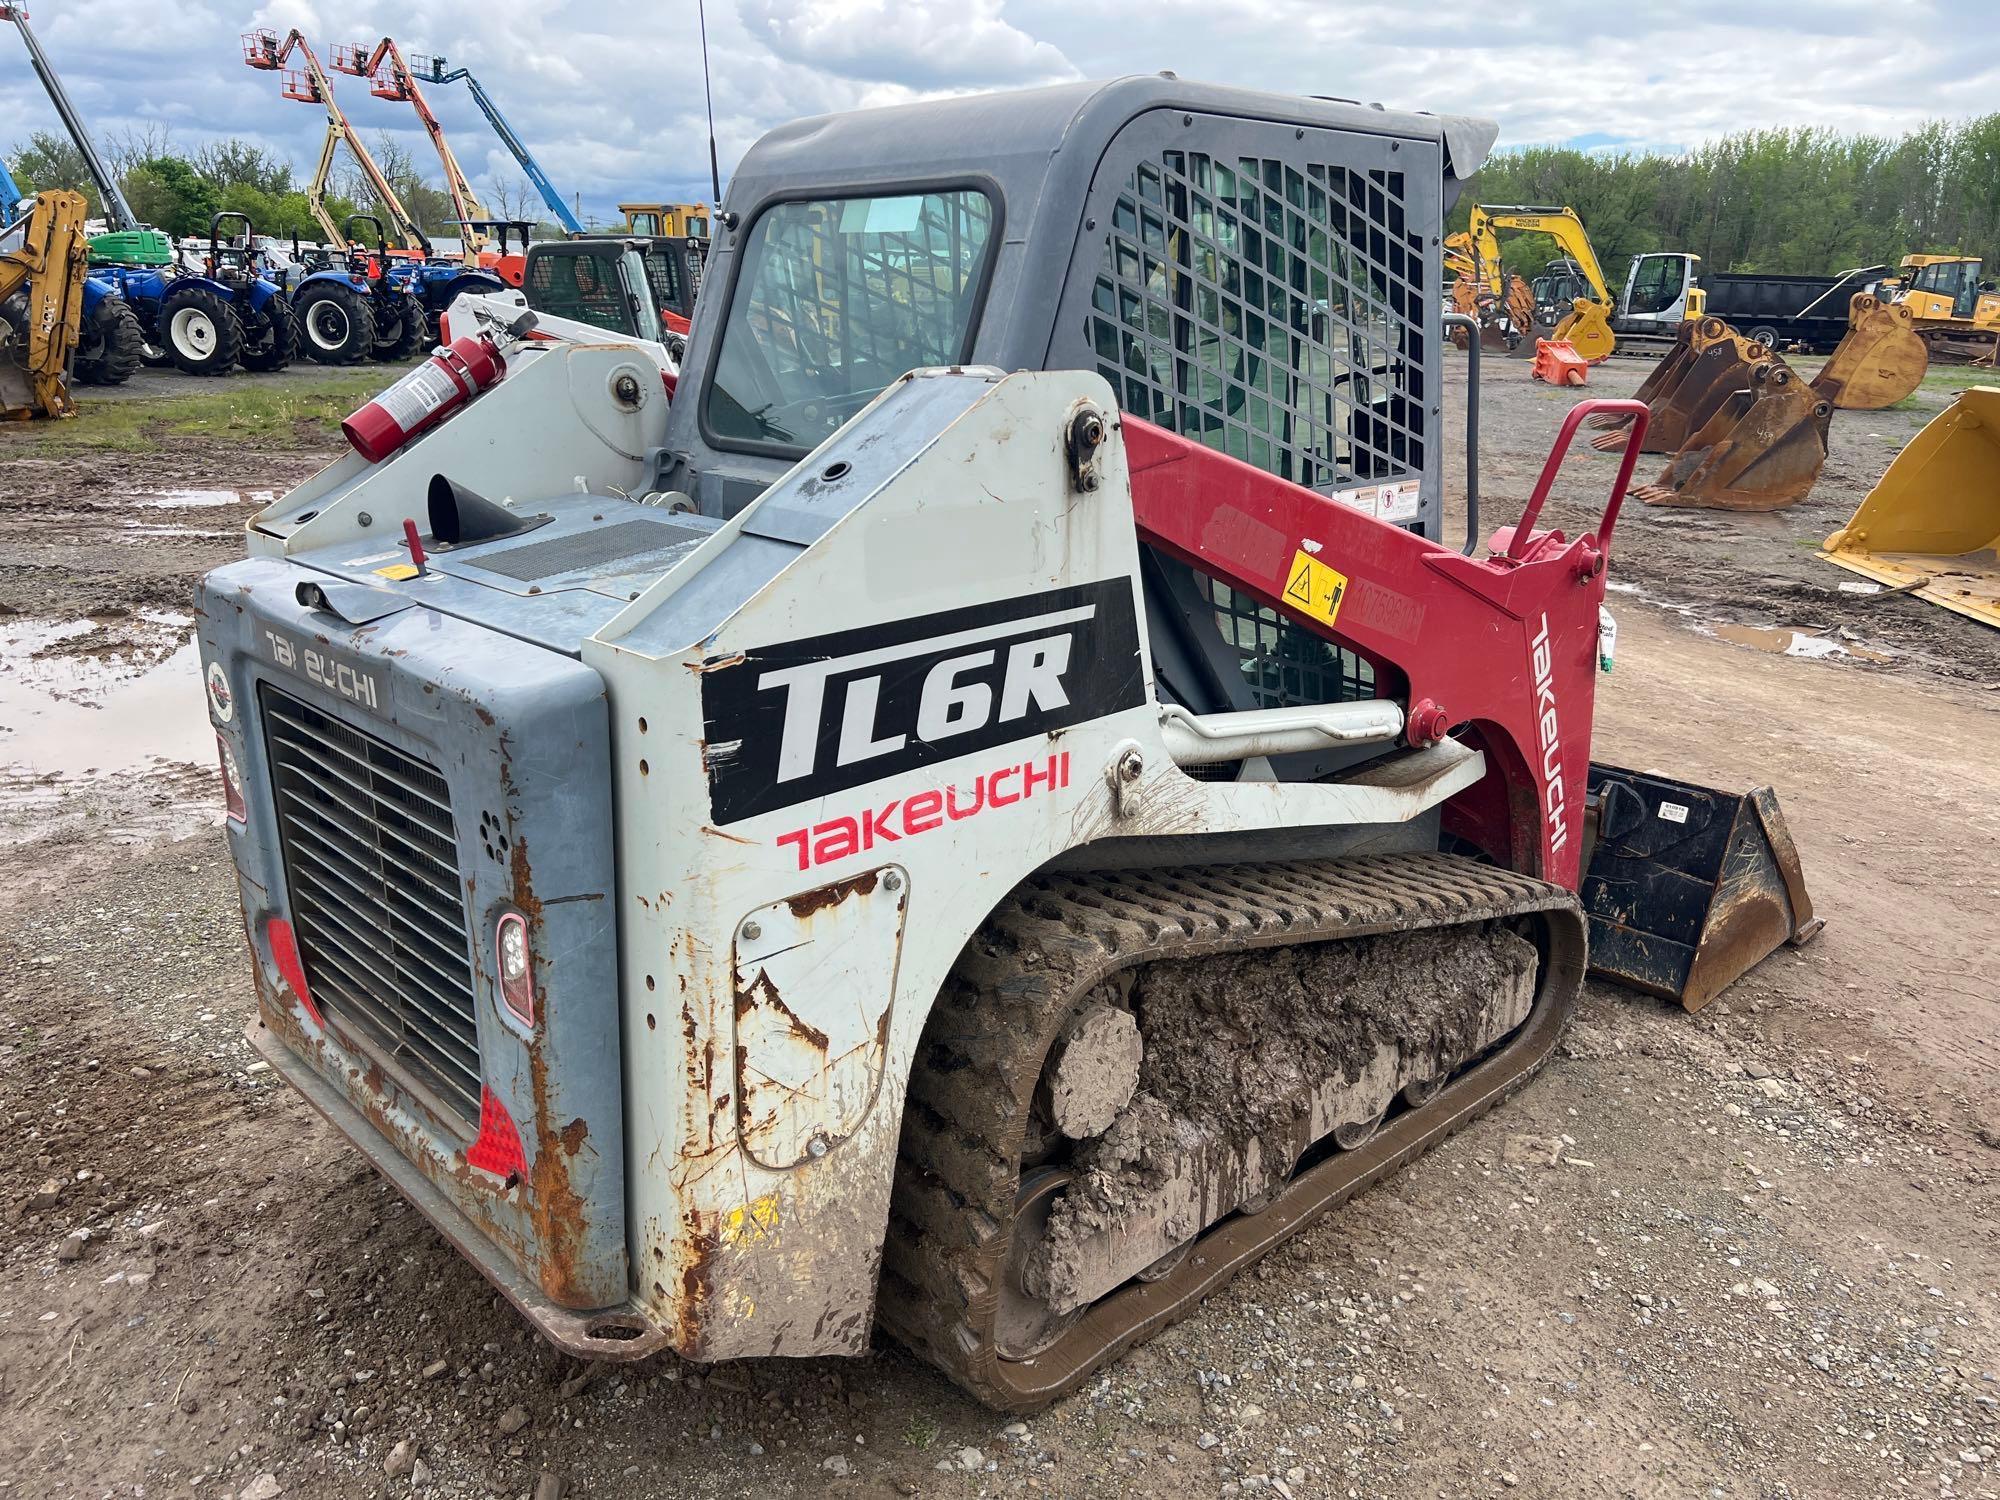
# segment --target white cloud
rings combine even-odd
[[[1761,0],[1755,7],[1707,0],[1536,0],[1477,12],[1373,0],[910,0],[709,0],[708,13],[719,149],[724,172],[765,129],[794,117],[944,93],[1171,68],[1191,78],[1485,116],[1500,121],[1502,145],[1579,139],[1679,146],[1750,126],[1803,125],[1894,133],[1938,117],[1984,113],[2000,99],[2000,42],[1988,0]],[[440,52],[476,73],[559,186],[602,215],[620,198],[705,196],[708,172],[701,62],[694,0],[619,5],[567,0],[518,7],[471,0],[268,0],[247,16],[216,1],[50,0],[35,13],[42,39],[97,134],[166,123],[184,147],[212,136],[256,136],[309,169],[324,123],[317,109],[281,99],[275,76],[242,65],[238,31],[299,24],[322,50],[393,31],[407,52]],[[57,123],[10,28],[0,28],[0,152]],[[476,187],[521,177],[460,86],[432,95]],[[387,129],[423,161],[431,158],[412,111],[372,98],[358,80],[336,79],[340,97],[367,138]]]

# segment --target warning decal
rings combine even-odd
[[[1347,576],[1311,556],[1305,550],[1297,550],[1291,565],[1283,597],[1286,604],[1311,617],[1330,625],[1335,623],[1348,583]]]

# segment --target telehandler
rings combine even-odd
[[[731,178],[683,367],[658,344],[538,316],[511,298],[460,298],[446,348],[348,419],[354,451],[253,518],[248,557],[202,583],[200,641],[259,1000],[254,1043],[552,1342],[583,1358],[861,1355],[879,1322],[994,1407],[1033,1410],[1176,1318],[1306,1223],[1494,1106],[1545,1062],[1591,966],[1695,1006],[1814,920],[1775,804],[1590,764],[1605,574],[1634,445],[1594,527],[1575,537],[1537,525],[1581,405],[1517,521],[1444,541],[1443,215],[1496,134],[1489,123],[1197,85],[1162,74],[804,120],[766,135]]]

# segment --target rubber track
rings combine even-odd
[[[878,1307],[882,1324],[986,1405],[1010,1412],[1031,1412],[1081,1385],[1098,1367],[1187,1314],[1244,1268],[1322,1213],[1405,1164],[1506,1097],[1545,1062],[1581,989],[1585,960],[1584,920],[1571,893],[1545,882],[1447,854],[1410,854],[1344,860],[1036,877],[1009,896],[968,943],[931,1014],[911,1078]],[[1144,963],[1486,921],[1542,913],[1545,947],[1534,1008],[1511,1039],[1420,1108],[1394,1117],[1367,1146],[1308,1167],[1263,1214],[1228,1218],[1211,1227],[1177,1271],[1154,1283],[1131,1283],[1095,1304],[1061,1340],[1031,1361],[1000,1360],[991,1333],[998,1278],[1007,1258],[1023,1131],[1043,1058],[1060,1024],[1083,995],[1121,969]]]

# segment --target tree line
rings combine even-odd
[[[1677,155],[1596,153],[1569,148],[1532,147],[1495,155],[1471,178],[1450,225],[1463,229],[1471,203],[1571,205],[1582,218],[1614,293],[1623,283],[1630,256],[1654,250],[1693,251],[1710,271],[1829,273],[1864,265],[1893,264],[1909,253],[1973,254],[2000,269],[2000,113],[1963,121],[1932,123],[1900,137],[1852,134],[1816,127],[1744,131]],[[1556,254],[1552,240],[1540,235],[1502,236],[1502,255],[1508,270],[1532,276]]]
[[[139,220],[174,235],[205,236],[217,211],[246,213],[259,233],[317,243],[325,237],[291,163],[254,142],[233,138],[178,151],[166,129],[109,132],[96,144]],[[39,129],[6,154],[9,170],[24,192],[66,187],[87,196],[92,216],[102,215],[100,196],[82,154],[66,135]],[[425,181],[411,152],[385,134],[370,144],[370,152],[403,205],[426,235],[454,237],[460,232],[449,194]],[[395,228],[360,169],[349,162],[329,183],[324,207],[337,226],[357,212],[376,214],[394,242]],[[494,217],[536,220],[544,207],[529,183],[501,184],[484,206]],[[554,234],[554,226],[536,226],[539,233]]]

